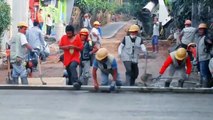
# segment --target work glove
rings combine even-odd
[[[115,91],[116,81],[113,80],[111,83],[109,91],[110,90],[111,91]]]
[[[160,79],[162,75],[160,74],[156,79],[156,80],[160,80]]]
[[[30,51],[30,55],[33,56],[37,54],[37,50],[33,49]]]

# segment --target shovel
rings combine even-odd
[[[147,73],[147,62],[148,64],[147,60],[147,56],[145,56],[145,69],[143,75],[141,77],[142,82],[145,83],[146,83],[148,79],[152,78],[152,74]]]
[[[7,70],[8,74],[6,80],[7,83],[9,84],[13,84],[13,81],[11,76],[11,72],[10,65],[11,67],[10,60],[10,56],[7,56]]]
[[[38,62],[39,76],[42,83],[42,85],[47,85],[47,83],[43,81],[41,67],[41,62],[39,56],[39,54],[38,56],[36,52]]]

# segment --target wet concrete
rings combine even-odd
[[[212,103],[213,96],[210,94],[161,94],[123,93],[116,93],[112,94],[104,93],[89,93],[85,91],[38,91],[16,90],[1,90],[0,93],[1,98],[0,101],[0,119],[3,120],[69,120],[133,120],[212,120],[213,116],[213,108],[212,110],[213,102]]]

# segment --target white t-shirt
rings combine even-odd
[[[154,23],[153,30],[153,35],[159,36],[159,24],[158,21],[155,25]]]
[[[99,32],[97,28],[92,28],[91,33],[91,37],[92,41],[97,42],[99,39],[99,43],[101,41],[101,37]],[[94,36],[93,33],[97,35],[99,37]]]
[[[194,42],[194,38],[196,33],[196,28],[190,27],[185,27],[181,32],[182,36],[183,34],[182,39],[182,43],[188,45],[190,43]]]
[[[53,25],[52,19],[49,17],[47,17],[46,24],[46,25],[51,26]]]
[[[21,38],[20,41],[22,46],[28,43],[26,37],[23,33],[20,33]]]

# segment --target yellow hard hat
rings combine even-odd
[[[86,28],[82,28],[80,31],[80,35],[89,35],[89,30]]]
[[[138,32],[140,30],[139,26],[134,24],[135,25],[131,25],[128,31],[131,32]]]
[[[98,21],[96,21],[92,24],[95,25],[100,25],[100,22]]]
[[[19,22],[17,26],[18,27],[28,27],[27,23],[22,21],[23,22]]]
[[[186,57],[187,53],[186,55],[186,49],[184,48],[180,48],[176,51],[175,58],[178,60],[182,60]]]
[[[97,52],[95,57],[96,57],[97,60],[100,61],[104,59],[108,56],[108,50],[105,48],[100,48]]]
[[[200,29],[207,29],[207,25],[208,24],[202,23],[197,27]]]
[[[191,20],[186,20],[185,23],[185,25],[191,25],[192,24]]]

